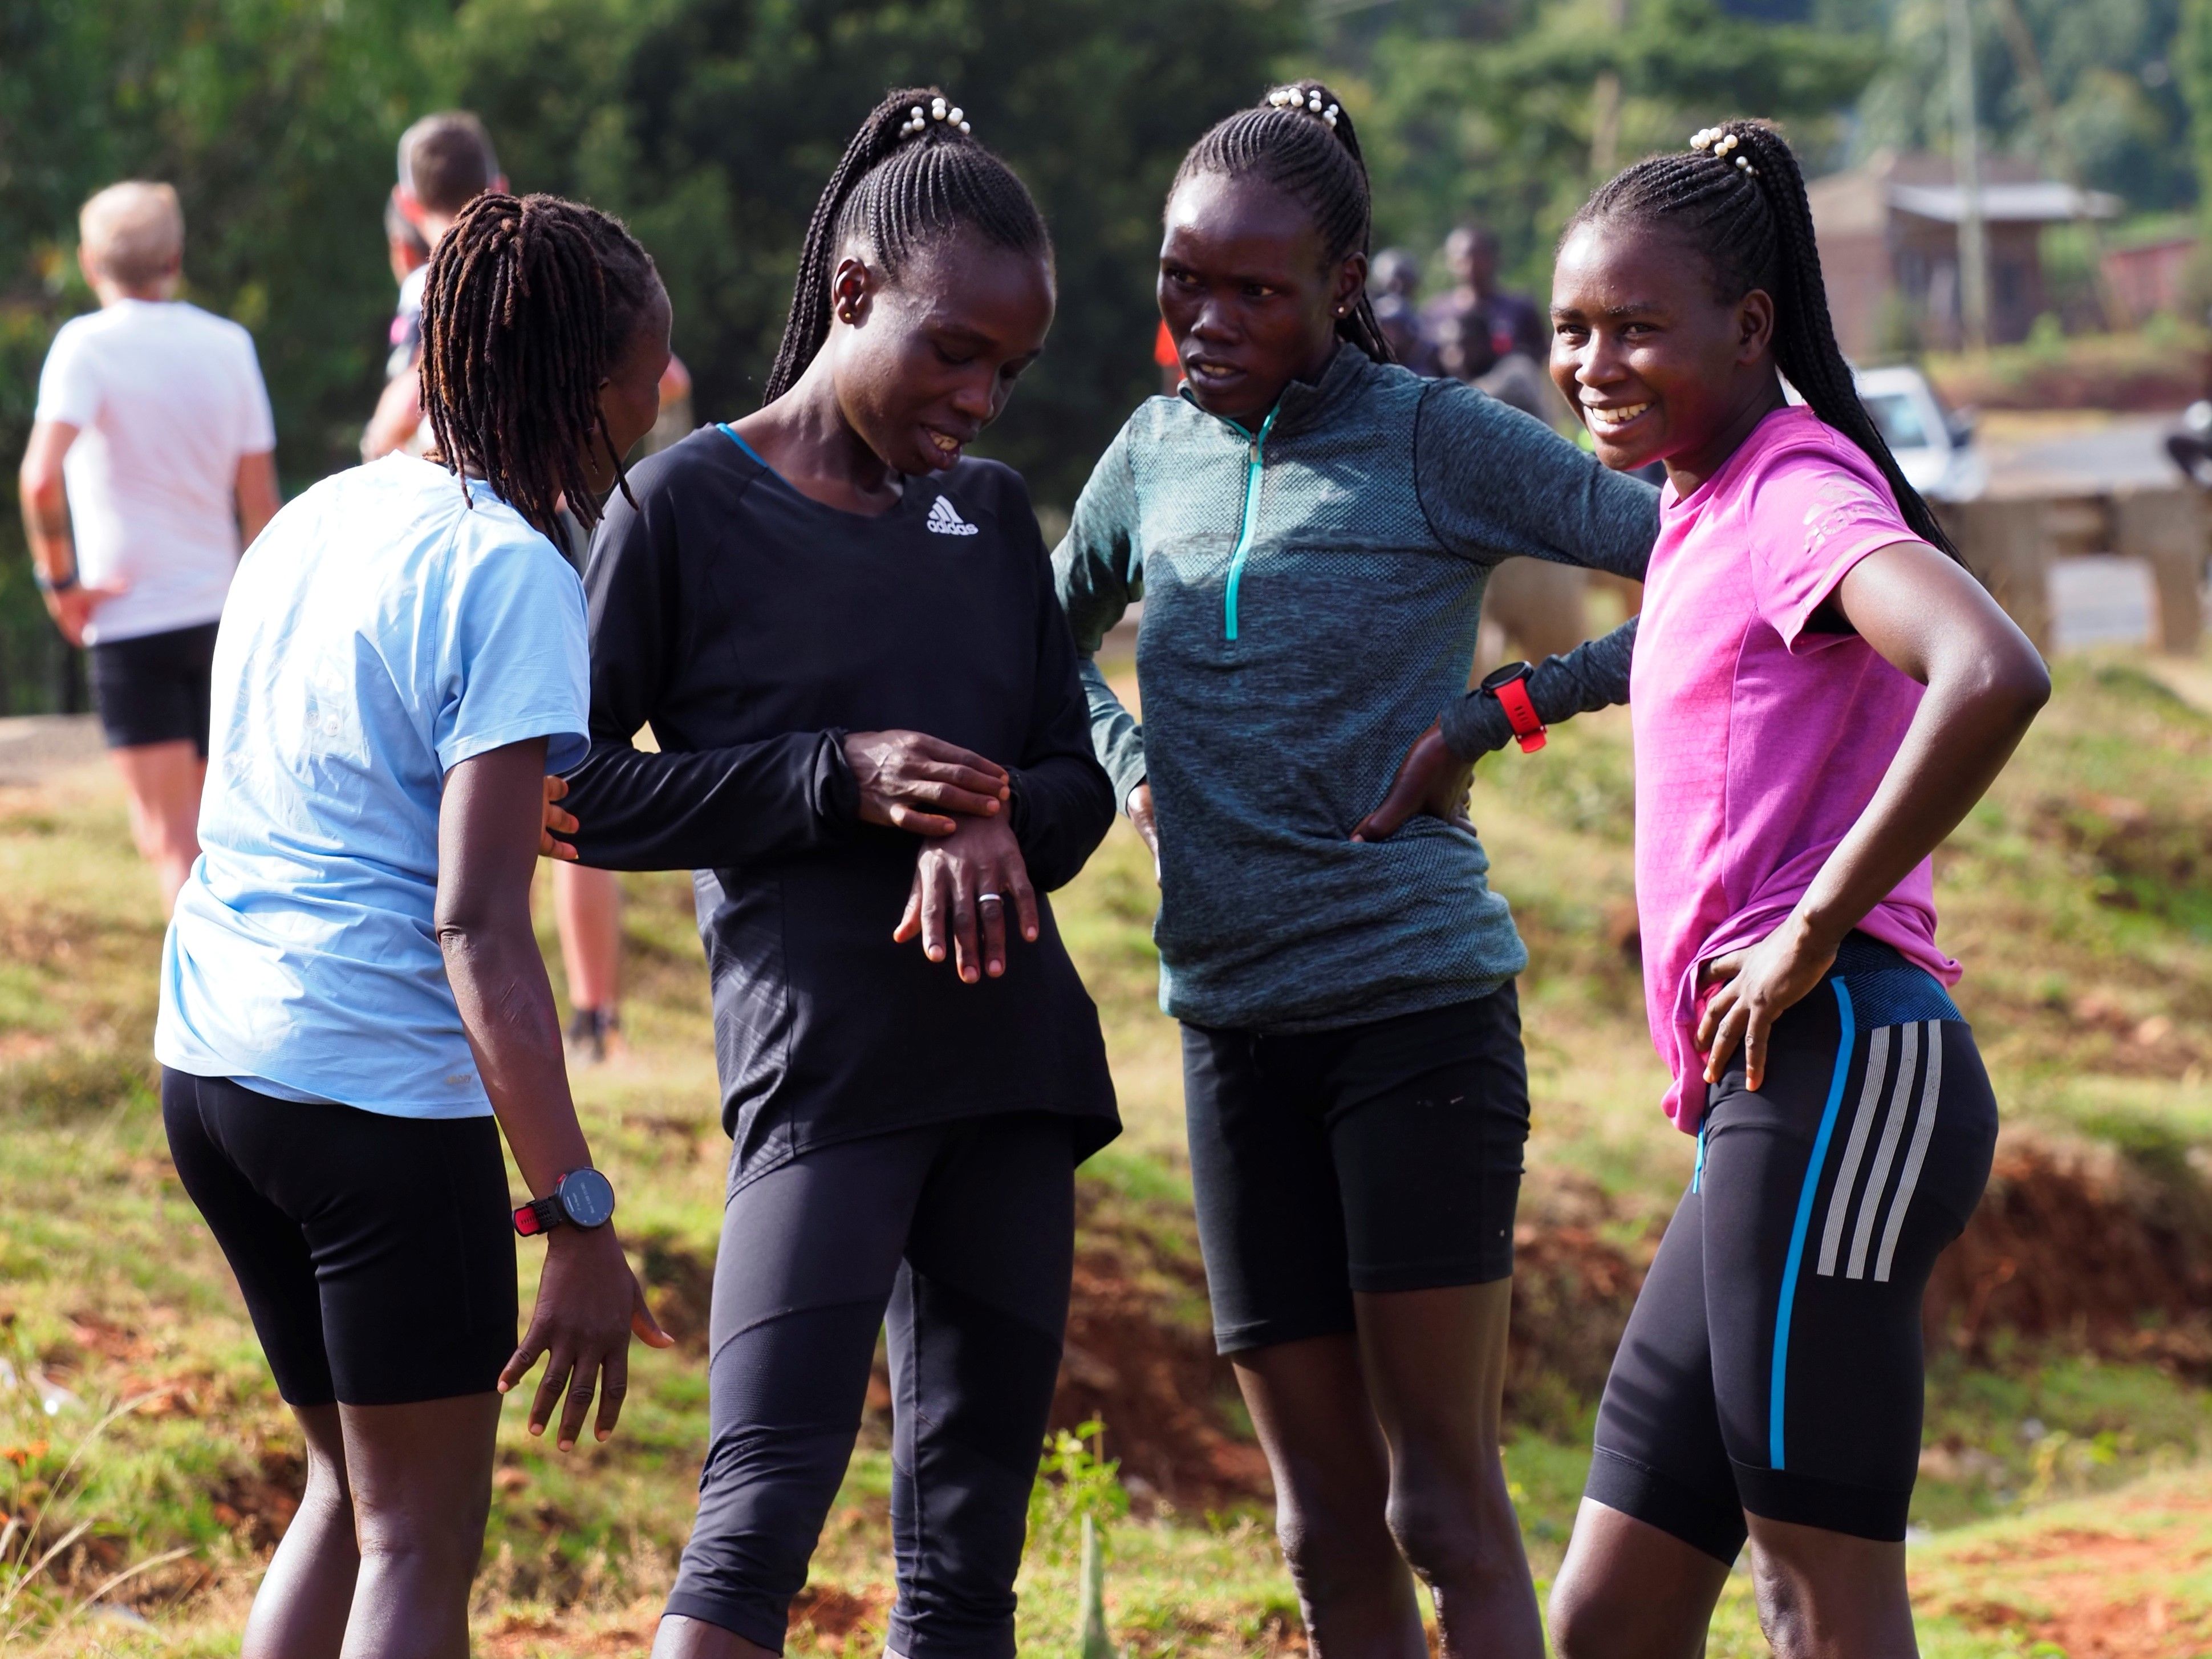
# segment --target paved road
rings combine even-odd
[[[104,751],[97,720],[92,715],[0,718],[0,786],[34,785],[59,772],[97,761]]]
[[[1991,434],[1982,443],[1990,462],[1990,495],[2005,495],[2123,488],[2172,487],[2182,480],[2163,447],[2164,438],[2178,423],[2178,415],[2120,416],[2106,423],[2050,435]]]
[[[2176,486],[2182,477],[2164,449],[2164,439],[2179,422],[2176,414],[2117,416],[2071,429],[2039,433],[2007,428],[2003,416],[1993,417],[1983,446],[1990,463],[1990,494],[2002,496]],[[2148,642],[2154,624],[2154,594],[2149,568],[2138,560],[2105,557],[2067,557],[2054,562],[2051,586],[2056,647],[2063,650],[2096,644]]]

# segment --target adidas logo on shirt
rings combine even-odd
[[[933,501],[927,519],[927,529],[935,533],[957,536],[969,536],[978,533],[979,527],[963,520],[948,497],[940,495]]]

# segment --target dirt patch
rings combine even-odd
[[[1517,1226],[1506,1392],[1508,1417],[1516,1423],[1540,1424],[1552,1415],[1556,1406],[1594,1397],[1601,1389],[1648,1263],[1648,1255],[1638,1260],[1584,1226],[1547,1226],[1540,1222]]]
[[[1965,1234],[1938,1261],[1923,1313],[1926,1336],[1983,1360],[2000,1329],[2121,1358],[2165,1363],[2194,1376],[2212,1377],[2212,1233],[2201,1213],[2203,1197],[2153,1179],[2109,1148],[2062,1147],[2022,1134],[2001,1142],[1987,1193]]]
[[[2069,1529],[2019,1540],[1960,1559],[1966,1562],[1986,1562],[2010,1570],[2034,1567],[2032,1589],[2021,1596],[2032,1608],[2000,1599],[1977,1599],[1936,1608],[1980,1630],[2013,1633],[2031,1644],[2052,1644],[2071,1659],[2179,1659],[2201,1653],[2212,1633],[2212,1609],[2186,1604],[2177,1596],[2129,1587],[2171,1580],[2207,1559],[2203,1550],[2176,1556],[2169,1534],[2144,1536]]]
[[[1155,1494],[1182,1508],[1215,1508],[1234,1500],[1262,1498],[1271,1492],[1264,1455],[1233,1424],[1234,1378],[1228,1363],[1215,1353],[1210,1328],[1176,1304],[1203,1308],[1203,1272],[1189,1256],[1171,1253],[1131,1221],[1106,1213],[1090,1189],[1084,1188],[1069,1323],[1051,1419],[1053,1427],[1073,1427],[1094,1417],[1104,1423],[1106,1455],[1120,1459],[1123,1478],[1140,1498]]]
[[[282,1447],[263,1446],[252,1468],[231,1474],[210,1492],[211,1511],[216,1521],[255,1551],[272,1550],[296,1512],[305,1487],[306,1465],[301,1454]]]
[[[693,1250],[668,1231],[655,1231],[644,1235],[639,1242],[647,1303],[654,1316],[685,1353],[696,1357],[707,1352],[712,1297],[713,1255]]]
[[[878,1626],[890,1607],[889,1593],[874,1589],[855,1593],[833,1585],[809,1583],[792,1602],[787,1620],[787,1631],[792,1638],[841,1641],[860,1628]]]

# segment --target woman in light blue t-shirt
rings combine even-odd
[[[157,1042],[167,1136],[180,1176],[232,1264],[283,1395],[301,1421],[309,1453],[307,1492],[263,1583],[243,1639],[246,1658],[356,1650],[465,1655],[467,1590],[482,1545],[501,1395],[547,1355],[530,1423],[540,1433],[568,1391],[556,1439],[573,1446],[596,1394],[599,1438],[616,1425],[631,1334],[663,1346],[609,1222],[615,1195],[592,1162],[568,1091],[555,1004],[531,925],[527,890],[540,844],[544,776],[585,754],[588,690],[581,588],[551,540],[562,502],[586,520],[656,415],[671,312],[649,257],[616,221],[556,198],[483,196],[447,234],[429,270],[422,375],[433,457],[392,456],[325,481],[283,510],[242,560],[215,653],[211,751],[198,860],[180,896],[165,951]],[[515,1232],[550,1235],[532,1328],[516,1348]],[[512,1212],[500,1146],[503,1128],[532,1200]]]

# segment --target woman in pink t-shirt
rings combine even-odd
[[[1620,173],[1586,204],[1561,241],[1553,286],[1553,379],[1582,412],[1603,462],[1622,471],[1662,460],[1668,474],[1632,672],[1637,792],[1637,876],[1650,1028],[1672,1075],[1665,1109],[1698,1139],[1697,1165],[1626,1331],[1600,1410],[1591,1476],[1553,1601],[1553,1633],[1563,1656],[1692,1655],[1747,1534],[1765,1632],[1780,1653],[1911,1654],[1903,1540],[1919,1447],[1923,1379],[1918,1316],[1929,1270],[1979,1200],[1996,1133],[1996,1109],[1971,1035],[1946,991],[1960,971],[1936,945],[1929,854],[1995,778],[2049,692],[2038,653],[1966,570],[1865,413],[1832,335],[1802,177],[1787,145],[1766,126],[1735,121]]]

